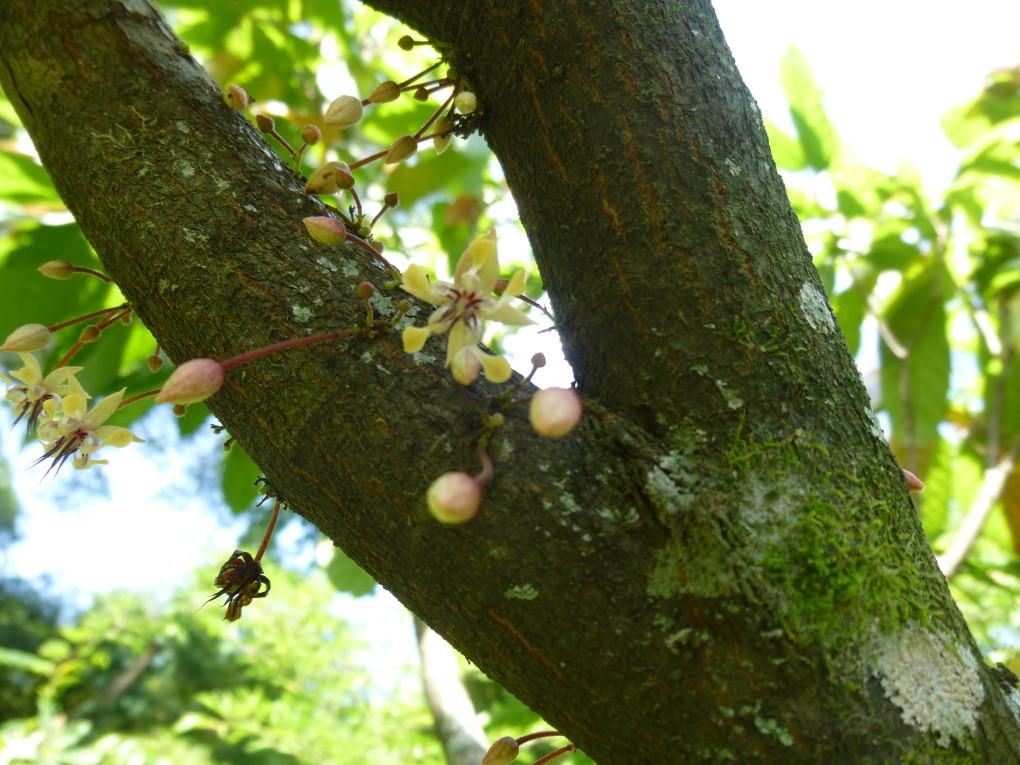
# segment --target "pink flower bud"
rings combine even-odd
[[[901,468],[905,480],[910,491],[921,491],[925,488],[923,482],[914,474],[910,471]]]
[[[512,737],[507,736],[499,739],[492,744],[483,758],[481,765],[508,765],[517,758],[519,751],[519,746],[516,740]]]
[[[31,352],[43,348],[50,339],[50,330],[43,324],[26,324],[16,329],[8,335],[4,342],[0,347],[0,351],[17,352]]]
[[[48,261],[38,268],[38,271],[48,278],[59,280],[66,280],[72,278],[75,272],[73,264],[69,261],[61,259]]]
[[[185,405],[202,401],[214,394],[221,388],[224,380],[225,370],[220,362],[210,358],[198,358],[189,360],[177,367],[168,379],[155,399],[157,403],[171,403],[177,405]]]
[[[531,399],[529,415],[533,429],[540,435],[550,438],[562,438],[571,432],[581,419],[582,407],[579,396],[572,389],[549,388],[538,392]]]
[[[360,99],[345,95],[338,98],[331,102],[326,111],[324,119],[325,124],[345,128],[357,123],[363,116],[363,106]]]
[[[272,133],[275,129],[275,121],[267,115],[263,114],[258,114],[256,117],[256,124],[259,130],[264,133]]]
[[[449,472],[442,475],[433,482],[427,491],[426,500],[430,511],[435,518],[444,523],[455,524],[470,520],[478,511],[481,501],[481,490],[476,480],[465,472]]]
[[[226,104],[232,109],[241,110],[248,106],[250,99],[244,88],[235,84],[230,84],[226,87],[223,98]]]
[[[338,245],[345,240],[347,236],[346,226],[341,220],[327,216],[310,216],[302,220],[310,236],[318,242],[330,246]]]

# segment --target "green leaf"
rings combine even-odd
[[[332,559],[325,569],[327,575],[330,581],[338,591],[345,592],[357,597],[368,595],[375,591],[376,581],[338,548],[334,548]]]
[[[222,479],[221,483],[225,501],[233,512],[240,514],[249,508],[259,493],[254,483],[261,473],[258,467],[241,447],[235,442],[227,452],[224,459]]]
[[[946,412],[950,365],[949,344],[947,339],[944,282],[948,284],[950,278],[941,265],[932,263],[917,275],[908,275],[885,312],[883,319],[898,343],[906,352],[906,358],[900,358],[884,340],[880,345],[882,406],[889,414],[893,425],[893,439],[899,447],[909,443],[919,447],[934,442],[938,425]]]
[[[822,102],[822,95],[803,56],[796,47],[791,46],[780,63],[780,79],[789,104],[790,113],[807,165],[816,170],[822,170],[830,166],[839,146],[839,139],[825,112]]]
[[[56,663],[42,658],[32,653],[4,647],[0,647],[0,666],[5,666],[23,670],[46,677],[56,670]]]
[[[867,295],[856,285],[854,285],[833,297],[831,303],[840,327],[851,353],[857,355],[860,343],[860,328],[867,311]]]
[[[46,171],[31,158],[22,154],[0,150],[0,196],[6,200],[23,204],[39,202],[63,205]]]
[[[775,163],[779,169],[794,171],[807,169],[807,161],[802,148],[797,139],[778,128],[772,121],[765,119],[764,123]]]
[[[880,270],[887,270],[904,271],[922,256],[916,246],[905,242],[897,234],[889,234],[875,240],[866,256],[869,264]]]

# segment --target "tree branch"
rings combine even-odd
[[[828,309],[771,162],[759,118],[738,78],[708,4],[632,3],[544,5],[413,1],[399,4],[426,31],[456,44],[456,66],[478,83],[487,134],[514,189],[586,397],[586,419],[575,435],[556,444],[538,439],[516,407],[489,446],[497,467],[478,518],[455,529],[432,522],[421,499],[432,477],[470,464],[490,390],[453,385],[434,347],[412,358],[394,336],[358,338],[273,356],[232,372],[209,406],[262,468],[275,489],[436,630],[601,763],[747,758],[804,763],[844,758],[923,761],[951,747],[960,760],[1017,762],[1015,720],[994,678],[984,670],[936,567],[889,451],[873,433],[866,397]],[[0,78],[60,192],[126,297],[173,359],[232,356],[261,345],[356,324],[363,318],[352,288],[362,280],[384,281],[376,263],[356,249],[329,250],[307,239],[300,219],[325,211],[243,117],[225,107],[218,90],[145,0],[10,0],[0,5]],[[922,694],[946,703],[912,707],[917,645],[926,650]],[[376,316],[392,317],[394,294],[376,298]],[[949,720],[925,716],[949,704]]]

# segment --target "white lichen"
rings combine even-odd
[[[303,323],[308,322],[311,318],[313,313],[312,310],[306,307],[297,305],[291,306],[291,311],[296,321]]]
[[[722,380],[715,380],[716,386],[726,402],[728,407],[732,410],[736,410],[743,406],[744,402],[742,398]]]
[[[831,332],[835,330],[835,324],[832,314],[825,297],[814,284],[809,281],[805,281],[800,289],[799,296],[800,307],[807,322],[815,331]]]
[[[951,643],[938,635],[916,626],[910,626],[897,633],[882,637],[875,647],[875,663],[872,673],[880,682],[886,697],[899,709],[904,723],[934,735],[939,746],[948,747],[953,740],[963,743],[975,730],[984,696],[977,660],[966,645]]]

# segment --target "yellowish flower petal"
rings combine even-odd
[[[523,326],[535,323],[529,317],[513,306],[499,300],[492,308],[482,310],[481,314],[484,318],[493,320],[508,325]]]
[[[519,270],[512,275],[512,276],[506,289],[503,294],[515,297],[521,295],[524,291],[526,280],[526,272],[523,270]]]
[[[10,376],[23,382],[26,386],[30,388],[39,383],[42,379],[42,373],[41,368],[37,360],[29,353],[18,353],[24,365],[22,369],[12,372]]]
[[[435,305],[439,305],[450,302],[447,292],[447,284],[442,282],[430,283],[425,269],[417,264],[411,264],[404,273],[401,286],[404,290],[415,297]]]
[[[59,367],[46,375],[41,382],[43,387],[48,391],[55,393],[60,392],[58,389],[62,386],[67,385],[69,378],[81,371],[84,367]],[[90,397],[85,392],[85,394],[86,399]]]
[[[489,236],[472,241],[459,260],[455,273],[455,283],[460,284],[467,272],[472,271],[477,275],[478,283],[478,291],[483,295],[490,294],[499,278],[499,268],[496,243],[494,235],[491,231]]]
[[[484,353],[478,354],[485,375],[487,379],[494,383],[502,383],[507,381],[510,377],[512,373],[512,369],[508,362],[503,357],[491,355]]]
[[[415,353],[423,349],[426,340],[430,337],[431,333],[428,327],[421,327],[409,326],[404,329],[402,334],[403,348],[406,353]]]
[[[87,428],[91,430],[98,428],[103,423],[117,410],[127,388],[124,388],[117,392],[106,397],[92,408],[85,416],[84,421]],[[65,413],[67,412],[66,403],[65,404]]]
[[[115,426],[102,426],[95,430],[95,436],[102,442],[102,446],[110,445],[118,448],[122,448],[134,442],[142,442],[143,440],[135,435],[126,428]]]
[[[477,332],[472,330],[462,321],[457,321],[450,329],[447,348],[446,365],[449,366],[460,349],[466,346],[472,347],[478,343],[480,338]]]
[[[87,407],[85,398],[80,392],[73,392],[64,396],[61,402],[63,417],[78,420],[83,419],[86,415]]]
[[[459,350],[453,359],[451,366],[451,372],[454,379],[459,383],[463,385],[470,385],[476,380],[481,370],[481,364],[479,358],[479,354],[476,348],[472,346],[465,346]]]

